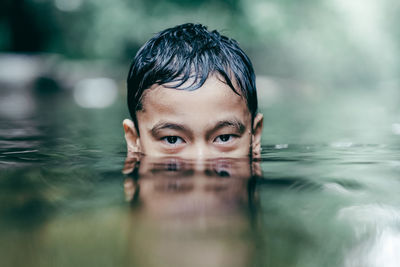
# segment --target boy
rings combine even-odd
[[[174,156],[199,159],[226,157],[260,156],[263,117],[257,110],[257,98],[254,72],[251,62],[235,41],[219,34],[216,30],[211,32],[201,25],[188,23],[167,29],[157,34],[139,50],[131,66],[128,77],[128,106],[132,120],[126,119],[123,122],[128,153],[140,153],[152,156]]]

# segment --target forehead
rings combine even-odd
[[[200,116],[218,116],[233,112],[237,115],[245,116],[250,115],[245,99],[240,95],[236,93],[225,83],[215,76],[210,76],[203,85],[203,86],[195,90],[189,91],[189,90],[169,88],[162,85],[155,85],[146,91],[142,103],[143,110],[138,112],[138,117],[140,117],[140,113],[157,113],[161,115],[189,115],[193,116],[196,114]]]

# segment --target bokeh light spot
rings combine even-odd
[[[74,89],[74,98],[76,103],[80,106],[84,108],[104,108],[109,106],[113,104],[117,97],[117,86],[115,82],[111,79],[107,78],[94,78],[90,79],[85,79],[77,83]]]

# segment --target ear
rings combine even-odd
[[[140,141],[140,139],[135,127],[134,122],[128,119],[123,120],[123,126],[125,134],[125,138],[127,145],[127,150],[128,154],[136,153],[141,152]]]
[[[122,172],[124,174],[128,174],[132,173],[137,166],[136,164],[140,161],[140,154],[138,153],[129,153],[128,151],[127,155]]]
[[[252,156],[255,158],[260,157],[261,151],[261,141],[263,125],[263,115],[260,113],[258,113],[255,117],[253,123],[252,145]]]
[[[128,202],[132,201],[135,197],[136,196],[137,198],[140,188],[139,184],[135,181],[134,182],[131,178],[127,178],[124,182],[124,186],[125,200]]]

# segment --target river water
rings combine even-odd
[[[276,95],[273,90],[261,95],[261,105],[265,120],[261,160],[239,159],[218,159],[198,163],[175,158],[143,158],[138,161],[126,157],[121,121],[127,116],[123,93],[110,106],[99,108],[85,108],[68,92],[28,92],[23,90],[3,93],[1,116],[0,126],[0,266],[269,266],[360,266],[400,266],[400,202],[399,191],[400,157],[398,113],[392,100],[385,108],[386,96],[372,94],[317,98],[307,96],[308,92],[298,92],[288,102],[284,95]],[[269,103],[266,98],[279,99]]]

